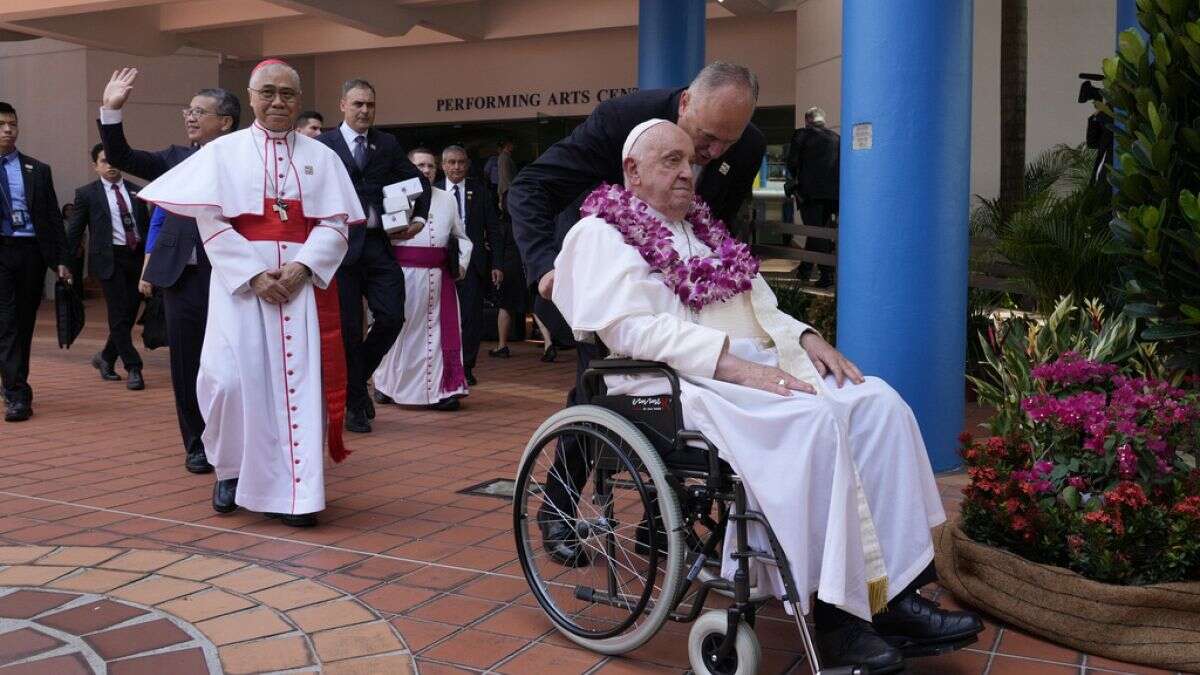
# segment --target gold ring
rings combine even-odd
[[[782,387],[786,385],[786,381],[785,379],[781,379],[778,381],[778,385]]]

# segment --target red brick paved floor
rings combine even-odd
[[[25,423],[0,425],[0,544],[95,546],[165,550],[252,562],[349,593],[393,624],[405,638],[421,672],[670,673],[686,668],[686,626],[670,625],[646,646],[622,658],[603,657],[573,647],[558,635],[527,594],[511,544],[509,503],[493,498],[459,495],[460,489],[491,478],[513,476],[520,451],[536,426],[560,406],[574,370],[573,353],[565,352],[554,366],[538,362],[536,345],[515,345],[511,360],[480,359],[479,382],[459,413],[444,413],[381,406],[373,435],[347,435],[355,455],[327,472],[328,505],[319,527],[299,532],[245,511],[218,517],[210,509],[211,477],[185,473],[169,384],[166,350],[145,352],[147,391],[129,393],[122,382],[101,382],[88,362],[105,337],[102,302],[89,300],[88,328],[71,350],[57,350],[49,307],[43,307],[33,351],[34,419]],[[976,645],[951,656],[913,661],[910,673],[1009,673],[1160,672],[1089,657],[993,624]],[[759,623],[766,673],[808,673],[798,653],[799,639],[791,625],[769,615]],[[947,505],[954,510],[962,476],[941,478]]]

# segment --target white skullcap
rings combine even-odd
[[[641,123],[634,127],[628,135],[624,143],[622,151],[622,160],[630,157],[636,143],[643,134],[652,127],[662,123],[668,123],[668,120],[657,118],[652,118]]]

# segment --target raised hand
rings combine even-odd
[[[138,69],[131,67],[116,70],[105,87],[102,97],[102,106],[107,109],[118,110],[122,108],[128,98],[138,74]]]

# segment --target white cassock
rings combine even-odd
[[[784,549],[806,613],[810,594],[868,621],[872,613],[868,582],[872,565],[885,567],[889,600],[911,583],[934,559],[930,529],[946,519],[916,420],[900,396],[883,381],[869,376],[864,384],[837,388],[832,376],[823,382],[798,341],[808,327],[777,309],[776,298],[760,274],[754,281],[752,290],[696,311],[690,310],[610,224],[591,215],[572,227],[557,258],[553,301],[581,340],[595,333],[614,354],[669,363],[679,374],[685,425],[704,434],[743,480],[751,508],[763,511]],[[717,361],[727,338],[733,356],[782,369],[818,387],[818,395],[795,392],[789,397],[712,379]],[[663,378],[609,378],[609,393],[651,395],[665,392]],[[712,254],[685,223],[667,223],[680,256]],[[754,560],[752,570],[778,598],[785,594],[779,572]],[[770,550],[762,527],[751,524],[750,545],[758,550]],[[873,527],[868,534],[860,518],[859,495],[864,495]],[[722,572],[730,579],[737,564],[726,555]],[[731,526],[723,550],[733,549]]]
[[[320,142],[292,132],[271,132],[256,124],[213,141],[142,190],[139,197],[174,213],[195,218],[206,253],[212,265],[208,315],[197,384],[198,400],[206,425],[202,440],[218,480],[239,478],[235,503],[251,511],[302,514],[324,509],[323,453],[327,411],[333,421],[338,377],[342,382],[340,407],[344,407],[344,369],[330,347],[341,341],[328,319],[331,310],[337,324],[336,293],[329,287],[347,248],[348,224],[364,221],[359,200],[338,156]],[[249,285],[254,276],[293,261],[304,263],[313,275],[285,305],[270,304],[258,298]],[[329,422],[330,452],[339,460],[341,423]],[[274,207],[277,195],[288,207],[285,220]]]
[[[397,404],[430,405],[452,396],[466,395],[467,389],[462,362],[460,314],[457,307],[457,290],[445,271],[445,264],[434,262],[447,256],[447,246],[452,237],[458,242],[459,254],[457,263],[464,277],[473,246],[451,195],[436,187],[432,190],[429,214],[425,227],[412,239],[393,243],[393,249],[403,269],[405,280],[405,320],[401,333],[374,373],[373,380],[375,388],[392,398]],[[444,306],[454,293],[454,309]]]

